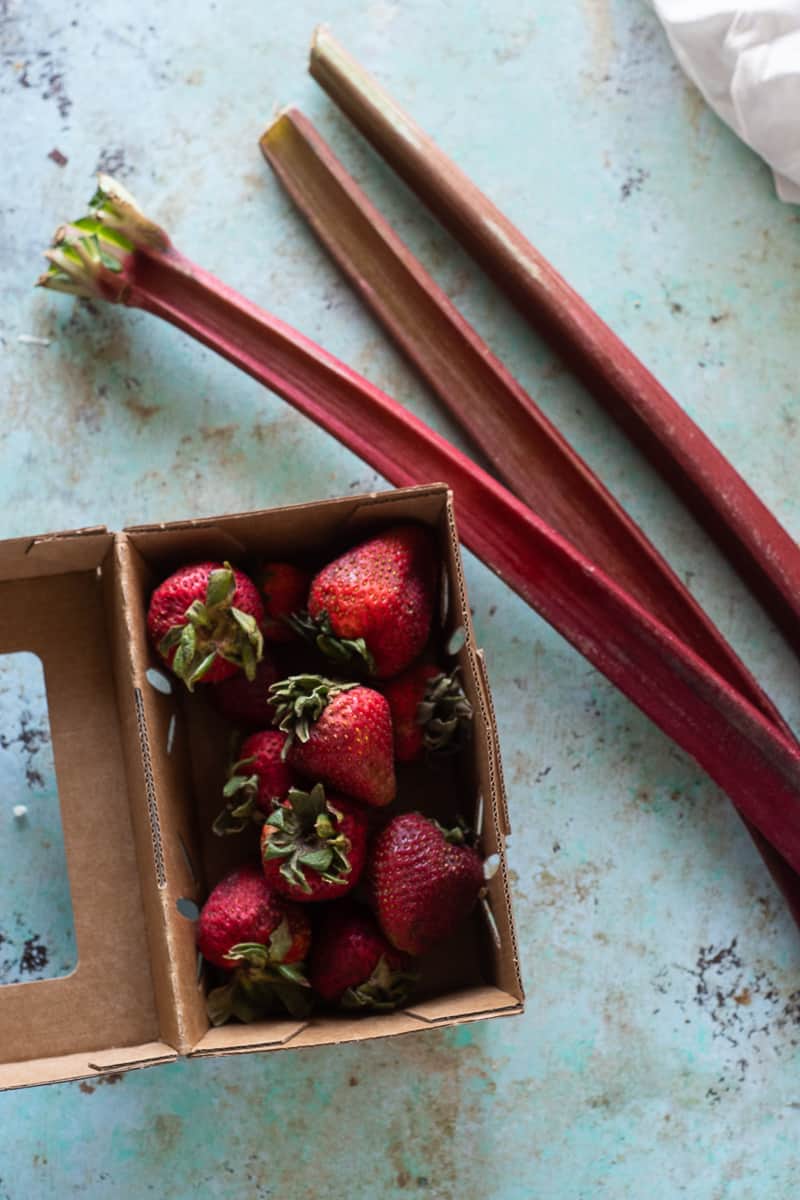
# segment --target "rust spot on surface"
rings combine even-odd
[[[154,1127],[154,1132],[159,1152],[171,1152],[177,1145],[182,1135],[183,1127],[182,1119],[174,1113],[160,1113],[155,1116]]]
[[[120,1082],[123,1078],[122,1072],[108,1072],[110,1073],[98,1075],[90,1080],[84,1080],[79,1083],[79,1090],[84,1094],[89,1095],[93,1095],[99,1086],[108,1085],[112,1086]]]
[[[148,405],[144,403],[136,397],[129,396],[124,402],[125,407],[142,423],[146,423],[162,410],[160,405]]]
[[[238,425],[234,424],[220,426],[215,426],[203,425],[199,426],[199,430],[202,440],[207,443],[217,444],[218,443],[228,443],[231,441],[238,429]]]
[[[702,95],[695,85],[686,80],[684,88],[683,98],[688,121],[695,133],[698,132],[700,121],[707,111],[707,105]]]

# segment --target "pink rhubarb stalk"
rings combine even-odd
[[[453,489],[461,536],[468,547],[709,772],[735,804],[796,871],[800,866],[800,751],[746,698],[598,567],[473,462],[377,388],[293,329],[261,310],[178,253],[163,230],[144,216],[124,188],[103,176],[87,217],[59,230],[49,256],[51,267],[39,282],[46,287],[136,307],[169,321],[261,381],[345,444],[395,485],[404,486],[441,479]]]
[[[483,341],[359,187],[308,119],[295,108],[285,109],[259,139],[264,157],[326,250],[404,354],[513,493],[626,590],[759,709],[790,739],[797,740],[766,694],[655,547]],[[800,879],[752,826],[747,827],[793,911],[800,918]]]
[[[550,341],[567,363],[685,501],[783,631],[796,650],[800,652],[800,547],[712,442],[634,354],[540,252],[324,27],[315,30],[309,65],[310,73],[381,155],[517,306],[522,315]]]

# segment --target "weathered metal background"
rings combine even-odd
[[[262,165],[255,141],[278,104],[300,102],[445,287],[663,549],[794,723],[800,722],[798,664],[697,528],[579,387],[349,129],[304,73],[310,29],[324,18],[627,339],[796,533],[800,528],[798,347],[799,215],[774,199],[768,171],[721,126],[682,77],[649,10],[638,0],[449,3],[333,0],[328,4],[106,2],[7,0],[0,4],[2,422],[0,426],[0,536],[103,522],[110,526],[298,501],[382,485],[364,465],[276,399],[173,331],[131,312],[84,308],[30,288],[53,226],[82,210],[98,166],[123,178],[186,253],[325,344],[443,430],[454,432],[343,285]],[[0,1096],[0,1199],[58,1196],[422,1197],[439,1200],[624,1197],[756,1200],[796,1196],[800,943],[737,817],[704,776],[479,564],[467,559],[468,582],[497,700],[514,828],[511,856],[529,1006],[526,1017],[351,1047],[203,1062]],[[62,970],[70,955],[69,908],[58,891],[58,836],[46,814],[47,788],[21,786],[31,754],[23,696],[15,707],[2,695],[0,823],[0,967],[6,980]],[[12,807],[26,802],[30,818],[15,822]],[[23,948],[36,937],[35,963]]]

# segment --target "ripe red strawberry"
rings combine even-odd
[[[346,902],[329,908],[316,933],[314,947],[309,962],[309,978],[312,987],[324,1001],[346,1009],[389,1010],[405,1004],[416,977],[409,971],[409,957],[394,948],[382,935],[370,913]]]
[[[249,679],[254,678],[257,664],[263,654],[263,639],[260,626],[264,616],[262,601],[254,584],[247,576],[225,563],[205,562],[181,568],[161,583],[152,594],[147,616],[148,633],[158,652],[191,691],[199,680],[216,683],[243,670]]]
[[[267,641],[281,643],[290,642],[298,636],[288,621],[293,614],[306,607],[311,574],[291,564],[280,562],[266,562],[258,575],[260,590],[266,615],[263,627],[264,636]]]
[[[213,889],[205,903],[198,920],[197,937],[198,948],[206,959],[215,966],[233,970],[242,959],[238,953],[230,954],[240,943],[269,945],[274,933],[285,923],[289,941],[282,941],[275,959],[276,963],[291,964],[303,960],[308,952],[311,936],[309,921],[304,910],[289,903],[274,891],[258,865],[248,865],[232,871]]]
[[[346,798],[331,792],[327,794],[319,782],[308,793],[292,787],[286,800],[273,806],[262,831],[261,848],[265,876],[277,892],[297,901],[311,902],[337,899],[349,892],[358,882],[365,864],[369,819],[366,810]]]
[[[341,684],[315,675],[298,675],[279,682],[270,688],[270,697],[275,707],[277,724],[289,735],[285,756],[288,763],[304,775],[323,782],[368,805],[380,807],[390,803],[396,795],[391,717],[388,703],[380,693],[354,683]]]
[[[241,671],[217,684],[210,692],[212,702],[218,711],[235,724],[254,729],[264,729],[272,724],[274,712],[268,700],[268,688],[281,677],[281,673],[270,655],[266,652],[257,667],[254,678],[250,680]]]
[[[422,661],[412,666],[398,676],[383,685],[382,691],[390,706],[394,735],[395,757],[398,762],[412,762],[422,758],[424,750],[441,754],[458,750],[468,738],[471,731],[472,707],[457,679],[457,670],[449,674],[429,662]]]
[[[465,843],[462,829],[447,831],[436,822],[418,813],[404,813],[393,818],[376,839],[369,864],[369,885],[378,921],[385,935],[396,948],[412,954],[422,954],[451,934],[472,909],[484,884],[483,864],[479,854]]]
[[[271,812],[275,802],[281,802],[297,782],[297,775],[283,759],[283,751],[288,736],[279,730],[267,730],[251,735],[241,744],[239,760],[231,768],[223,793],[227,803],[214,822],[213,831],[218,835],[240,833],[254,820],[259,821],[263,815]]]
[[[311,583],[307,614],[298,614],[294,626],[339,666],[363,664],[377,678],[389,678],[407,667],[421,653],[429,634],[436,588],[436,555],[433,534],[420,524],[396,525],[344,553],[321,570]]]
[[[259,866],[245,866],[230,873],[213,889],[201,911],[197,928],[197,946],[208,962],[231,973],[226,984],[210,992],[207,1000],[210,1019],[215,1024],[222,1024],[232,1016],[253,1021],[270,1010],[275,999],[279,999],[292,1013],[305,1014],[309,1008],[308,984],[300,964],[308,952],[311,940],[310,924],[304,910],[274,893]]]

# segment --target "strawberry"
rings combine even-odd
[[[292,614],[306,606],[311,577],[310,573],[288,563],[278,562],[267,562],[262,567],[257,577],[266,615],[263,627],[264,636],[267,641],[280,643],[292,641],[297,636],[288,621]]]
[[[214,822],[213,831],[218,835],[241,833],[254,820],[261,820],[264,814],[271,812],[275,802],[281,802],[297,781],[295,773],[281,756],[288,736],[279,730],[268,730],[251,735],[241,744],[239,760],[231,768],[223,793],[227,803]]]
[[[215,1026],[236,1015],[240,1020],[254,1020],[270,1010],[276,997],[294,1014],[306,1013],[309,1007],[308,984],[300,964],[308,952],[311,939],[310,924],[304,910],[276,894],[258,866],[245,866],[231,872],[212,890],[200,914],[197,930],[197,947],[208,962],[231,973],[226,983],[210,992],[207,1000],[210,1019]]]
[[[380,693],[355,683],[339,683],[314,675],[296,675],[279,682],[270,688],[270,697],[276,711],[276,724],[290,736],[284,752],[287,762],[302,774],[323,782],[368,805],[379,807],[389,804],[396,795],[391,717],[388,703]]]
[[[281,948],[280,963],[291,964],[303,960],[310,946],[310,928],[307,916],[302,909],[288,903],[273,890],[258,865],[248,865],[232,871],[213,889],[205,903],[198,920],[197,943],[202,955],[213,965],[227,969],[234,969],[241,959],[238,954],[231,955],[232,950],[241,943],[268,943],[280,925],[286,923],[289,939]]]
[[[339,666],[362,665],[376,678],[388,678],[400,672],[420,654],[429,636],[436,586],[436,558],[433,534],[422,525],[408,524],[394,526],[349,550],[323,568],[311,582],[307,614],[296,614],[293,626]]]
[[[451,753],[460,749],[471,734],[472,707],[459,684],[456,670],[449,675],[430,662],[420,661],[383,685],[382,692],[390,705],[394,735],[395,759],[402,763],[418,761],[426,749],[434,754]]]
[[[254,584],[247,576],[225,563],[205,562],[181,568],[161,583],[152,594],[147,616],[148,634],[160,655],[191,691],[199,680],[216,683],[243,670],[249,680],[254,678],[257,664],[263,654],[263,638],[260,628],[264,615],[262,602]]]
[[[309,961],[309,979],[312,987],[324,1001],[346,1009],[389,1010],[406,1003],[410,989],[416,978],[409,970],[409,958],[398,951],[384,938],[370,913],[348,903],[331,906],[316,933],[314,948]]]
[[[274,711],[268,701],[267,692],[269,687],[282,676],[270,655],[265,652],[257,667],[254,678],[250,680],[241,671],[217,684],[211,691],[211,699],[216,709],[233,723],[258,730],[270,726],[274,716]]]
[[[264,873],[276,891],[294,900],[307,902],[337,899],[352,889],[359,880],[365,864],[369,820],[366,811],[352,801],[333,793],[326,795],[322,784],[317,783],[308,793],[292,787],[285,801],[274,805],[262,830],[261,845]]]
[[[422,954],[451,934],[472,909],[484,884],[483,863],[478,853],[466,843],[462,829],[447,831],[435,821],[416,812],[395,816],[376,838],[369,864],[369,886],[378,921],[386,937],[397,948],[411,954]]]

